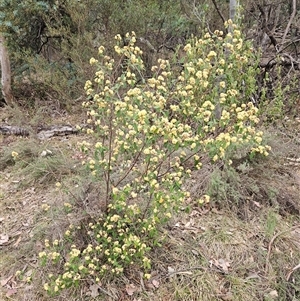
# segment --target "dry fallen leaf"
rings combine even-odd
[[[256,207],[257,206],[259,208],[261,208],[261,204],[260,203],[256,201],[252,201]]]
[[[146,283],[144,284],[146,289],[149,290],[154,290],[155,288],[153,284],[149,281],[146,281],[148,282],[144,282]]]
[[[6,294],[7,299],[8,298],[13,295],[17,293],[17,290],[15,289],[9,289]]]
[[[134,295],[132,294],[137,291],[137,288],[134,284],[130,284],[125,286],[127,287],[125,288],[128,295],[130,296]]]
[[[261,277],[256,273],[250,273],[252,274],[248,274],[250,275],[246,277],[246,280],[256,279],[260,279]]]
[[[199,256],[199,252],[196,250],[192,249],[191,251],[195,256]]]
[[[9,276],[9,277],[0,281],[1,286],[3,286],[7,285],[7,284],[13,277],[14,276]]]
[[[230,267],[230,263],[226,261],[223,259],[219,259],[218,262],[219,267],[227,274],[228,272],[228,268]]]
[[[225,259],[221,259],[215,260],[217,259],[213,259],[209,261],[210,264],[215,266],[219,269],[223,271],[226,275],[229,271],[228,268],[230,267],[230,263],[224,260]]]
[[[94,284],[89,287],[90,291],[90,296],[94,298],[97,298],[95,297],[99,296],[99,286],[98,284]]]
[[[268,295],[272,300],[277,298],[278,296],[278,292],[275,290],[273,290],[269,292]]]
[[[170,274],[175,272],[175,269],[169,266],[168,267],[168,273]]]
[[[7,244],[9,240],[9,236],[6,234],[1,234],[0,237],[0,245],[6,245]]]
[[[15,243],[14,243],[13,247],[18,247],[19,244],[21,240],[21,236],[19,236],[19,237]]]
[[[33,272],[32,268],[31,270],[28,270],[25,274],[26,277],[28,277],[32,276]]]
[[[220,296],[221,299],[225,301],[229,301],[234,300],[234,297],[232,293],[231,292],[227,292],[227,293]]]
[[[156,289],[157,288],[161,285],[160,284],[159,281],[158,281],[154,279],[153,278],[152,283]]]
[[[191,220],[187,222],[184,226],[186,228],[190,228],[192,224],[192,221]]]

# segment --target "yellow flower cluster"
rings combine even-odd
[[[18,152],[14,151],[12,151],[11,156],[12,156],[15,161],[19,155]]]
[[[125,46],[121,46],[121,36],[117,34],[114,59],[106,55],[104,46],[99,48],[99,58],[93,58],[89,61],[96,69],[94,80],[86,82],[85,87],[88,100],[82,104],[87,109],[88,123],[93,126],[85,132],[98,137],[93,146],[84,141],[80,145],[82,150],[88,152],[90,148],[94,152],[87,161],[87,165],[97,181],[106,184],[106,214],[88,224],[89,243],[83,250],[71,245],[63,273],[46,286],[47,290],[51,287],[55,292],[88,275],[92,275],[98,279],[106,273],[121,274],[126,266],[136,262],[147,271],[152,263],[147,256],[147,252],[153,244],[159,240],[158,226],[168,221],[189,195],[183,188],[184,180],[191,175],[193,168],[198,169],[202,167],[199,153],[208,153],[213,163],[222,160],[227,164],[231,164],[230,151],[242,146],[247,147],[250,151],[267,155],[270,148],[263,143],[263,133],[257,129],[258,120],[258,111],[252,103],[248,103],[251,94],[255,88],[254,78],[257,72],[255,68],[249,68],[249,62],[255,59],[248,43],[244,42],[240,30],[229,20],[226,25],[232,29],[225,35],[220,31],[205,34],[201,39],[193,38],[184,48],[186,55],[183,59],[183,69],[179,72],[168,60],[159,59],[156,65],[151,68],[152,74],[149,78],[145,76],[141,50],[136,44],[137,39],[134,32],[126,35],[127,42]],[[76,229],[73,225],[66,230],[65,239],[70,242]],[[205,204],[210,202],[210,196],[204,195],[197,203]],[[51,256],[42,253],[40,258],[58,258],[56,252],[51,252]],[[191,162],[195,167],[186,168],[187,162]]]
[[[203,197],[202,198],[198,200],[198,204],[201,205],[206,204],[210,202],[210,196],[208,195],[203,195]]]
[[[46,204],[42,204],[42,209],[47,212],[51,207],[49,206],[51,205]]]

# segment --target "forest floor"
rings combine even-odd
[[[82,201],[82,210],[91,215],[97,202],[97,192],[80,161],[84,159],[76,144],[88,138],[83,134],[55,137],[45,140],[39,140],[34,137],[0,136],[0,300],[46,301],[51,300],[108,300],[163,301],[184,300],[188,301],[233,300],[255,301],[262,300],[300,300],[300,120],[291,119],[265,129],[266,138],[272,147],[270,155],[252,162],[234,162],[233,170],[228,171],[207,165],[195,173],[186,185],[194,189],[192,196],[201,195],[208,182],[215,182],[220,198],[201,208],[192,204],[190,212],[180,212],[162,232],[166,238],[162,246],[151,251],[152,269],[150,281],[143,280],[138,270],[130,269],[121,277],[114,279],[103,279],[101,283],[84,282],[80,288],[65,291],[59,296],[49,298],[42,287],[46,272],[38,263],[38,254],[43,248],[44,240],[63,236],[68,220],[79,216],[66,216],[63,210],[63,202]],[[80,115],[55,114],[47,118],[42,115],[30,123],[80,124],[84,117]],[[0,107],[2,120],[15,125],[26,125],[26,120],[34,120],[20,112],[14,112]],[[13,151],[19,154],[15,161],[11,155]],[[55,187],[57,182],[63,183],[62,188]]]

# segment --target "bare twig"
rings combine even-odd
[[[277,43],[276,39],[275,38],[273,33],[274,29],[274,28],[271,30],[269,30],[267,22],[268,21],[267,18],[266,14],[263,8],[260,4],[257,4],[257,6],[259,10],[260,11],[263,18],[262,28],[269,38],[273,46],[276,47]]]
[[[288,23],[283,36],[282,38],[281,45],[284,44],[285,40],[291,25],[294,18],[296,14],[296,0],[292,0],[293,10]]]
[[[286,278],[286,279],[288,282],[293,272],[300,268],[300,264],[299,264],[293,268],[288,274]]]
[[[157,52],[157,51],[154,46],[150,43],[150,41],[142,37],[139,38],[139,39],[141,43],[145,44],[152,52]]]
[[[282,53],[283,58],[284,56],[288,57],[290,61],[291,67],[286,75],[287,77],[293,69],[294,70],[295,70],[294,65],[294,60],[292,56],[287,53]]]
[[[269,269],[269,261],[271,253],[272,246],[275,240],[281,235],[294,230],[300,227],[300,223],[296,225],[287,230],[280,232],[273,236],[270,242],[269,243],[268,248],[268,252],[266,257],[265,274],[267,274]]]
[[[111,172],[110,167],[111,169],[112,150],[113,129],[113,109],[113,105],[112,103],[110,110],[111,110],[109,118],[109,127],[110,131],[109,136],[109,141],[108,166],[106,182],[106,194],[105,203],[106,211],[108,208],[109,201],[110,195],[110,180]]]
[[[193,267],[189,268],[176,271],[167,273],[164,277],[161,278],[167,278],[172,277],[179,274],[188,274],[192,272],[190,271],[201,270],[206,271],[207,269],[207,268],[200,266],[196,266],[198,267]]]
[[[144,143],[140,150],[136,156],[133,160],[130,166],[123,176],[121,177],[115,185],[116,187],[120,185],[120,184],[128,175],[132,170],[133,168],[136,164],[141,155],[143,150],[144,150],[145,145],[145,141]]]
[[[109,296],[114,300],[118,300],[119,299],[111,294],[111,293],[104,289],[99,285],[98,288],[100,291]]]
[[[223,25],[224,24],[226,20],[225,19],[222,13],[217,5],[216,1],[214,0],[212,0],[213,4],[217,11],[217,12],[222,20],[223,21]]]

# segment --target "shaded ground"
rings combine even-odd
[[[300,201],[300,123],[294,120],[267,131],[267,138],[273,149],[269,158],[251,162],[235,161],[231,170],[205,165],[201,171],[194,173],[192,179],[185,185],[193,187],[189,213],[182,211],[161,233],[166,237],[163,246],[152,251],[151,256],[153,264],[152,278],[148,282],[142,279],[138,269],[133,268],[127,271],[123,277],[116,279],[104,279],[101,284],[86,282],[77,290],[63,292],[60,297],[50,298],[44,293],[43,280],[47,272],[38,265],[37,254],[41,251],[46,238],[60,237],[64,232],[69,220],[80,218],[80,209],[75,215],[66,215],[63,209],[63,202],[71,200],[76,203],[81,202],[78,208],[91,214],[97,201],[97,191],[90,181],[85,171],[81,166],[82,154],[78,151],[77,142],[87,138],[82,135],[63,137],[55,137],[43,142],[33,138],[0,137],[0,300],[145,300],[189,300],[300,300],[300,223],[299,219]],[[203,207],[198,207],[193,200],[203,193],[204,189],[209,189],[215,197],[215,202]],[[19,159],[14,161],[11,155],[12,150],[19,153]],[[58,189],[55,185],[58,181],[64,183],[62,188]],[[43,151],[51,150],[51,154],[42,156]],[[16,271],[21,271],[21,276],[15,276]],[[74,117],[73,122],[81,122]]]

